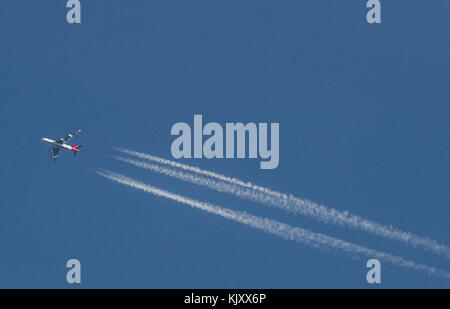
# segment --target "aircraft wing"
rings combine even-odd
[[[66,136],[59,139],[60,142],[64,142],[64,143],[70,140],[76,135],[81,132],[81,129],[77,130],[76,132],[67,134]]]

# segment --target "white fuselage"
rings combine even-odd
[[[64,148],[65,149],[72,150],[72,146],[68,145],[64,143],[58,143],[57,141],[47,138],[42,138],[41,140],[52,145],[52,147]]]

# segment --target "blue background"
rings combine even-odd
[[[170,159],[170,127],[179,120],[192,124],[194,114],[202,114],[205,122],[280,122],[280,164],[276,170],[259,170],[259,160],[183,160],[191,164],[239,178],[314,201],[449,244],[450,208],[449,178],[450,54],[450,1],[441,0],[382,1],[382,25],[371,25],[366,22],[366,1],[297,0],[193,1],[117,1],[82,0],[82,25],[67,24],[65,0],[37,1],[7,0],[0,3],[0,119],[1,123],[0,234],[0,287],[179,288],[398,288],[450,288],[450,280],[441,279],[388,264],[382,264],[382,285],[367,285],[365,260],[352,260],[345,254],[318,251],[185,206],[111,182],[92,173],[99,166],[190,197],[297,225],[449,271],[449,260],[368,234],[327,225],[148,172],[111,159],[112,146],[123,146]],[[57,138],[80,127],[84,131],[71,142],[85,146],[76,158],[64,151],[54,163],[40,137]],[[77,257],[82,263],[82,286],[66,283],[66,260]]]

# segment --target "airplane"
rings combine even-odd
[[[83,145],[77,145],[71,146],[66,143],[70,140],[76,135],[81,132],[81,128],[74,133],[70,133],[63,137],[56,140],[51,139],[47,138],[41,138],[41,140],[45,142],[50,144],[51,146],[50,153],[51,151],[51,156],[55,162],[58,156],[58,153],[61,148],[69,150],[71,150],[75,156],[79,150],[82,146]]]

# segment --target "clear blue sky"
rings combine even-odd
[[[205,122],[280,122],[280,163],[278,169],[262,171],[257,160],[186,160],[182,161],[311,200],[450,244],[449,136],[450,102],[450,1],[444,0],[382,1],[382,25],[370,25],[365,21],[366,1],[299,0],[193,1],[146,1],[82,0],[82,25],[68,25],[65,19],[65,0],[34,1],[6,0],[0,4],[0,119],[1,123],[0,234],[0,287],[67,287],[65,261],[75,257],[82,263],[82,287],[209,288],[377,288],[366,283],[365,260],[353,260],[342,254],[318,251],[185,206],[116,184],[93,173],[100,166],[190,197],[304,227],[450,271],[449,260],[367,234],[320,223],[144,171],[109,158],[113,146],[124,146],[170,159],[171,125],[182,120],[192,124],[194,114],[202,114]],[[382,288],[450,288],[450,281],[433,277],[382,263]],[[55,164],[40,137],[59,137],[80,127],[84,131],[73,141],[85,145],[78,157],[63,152]]]

